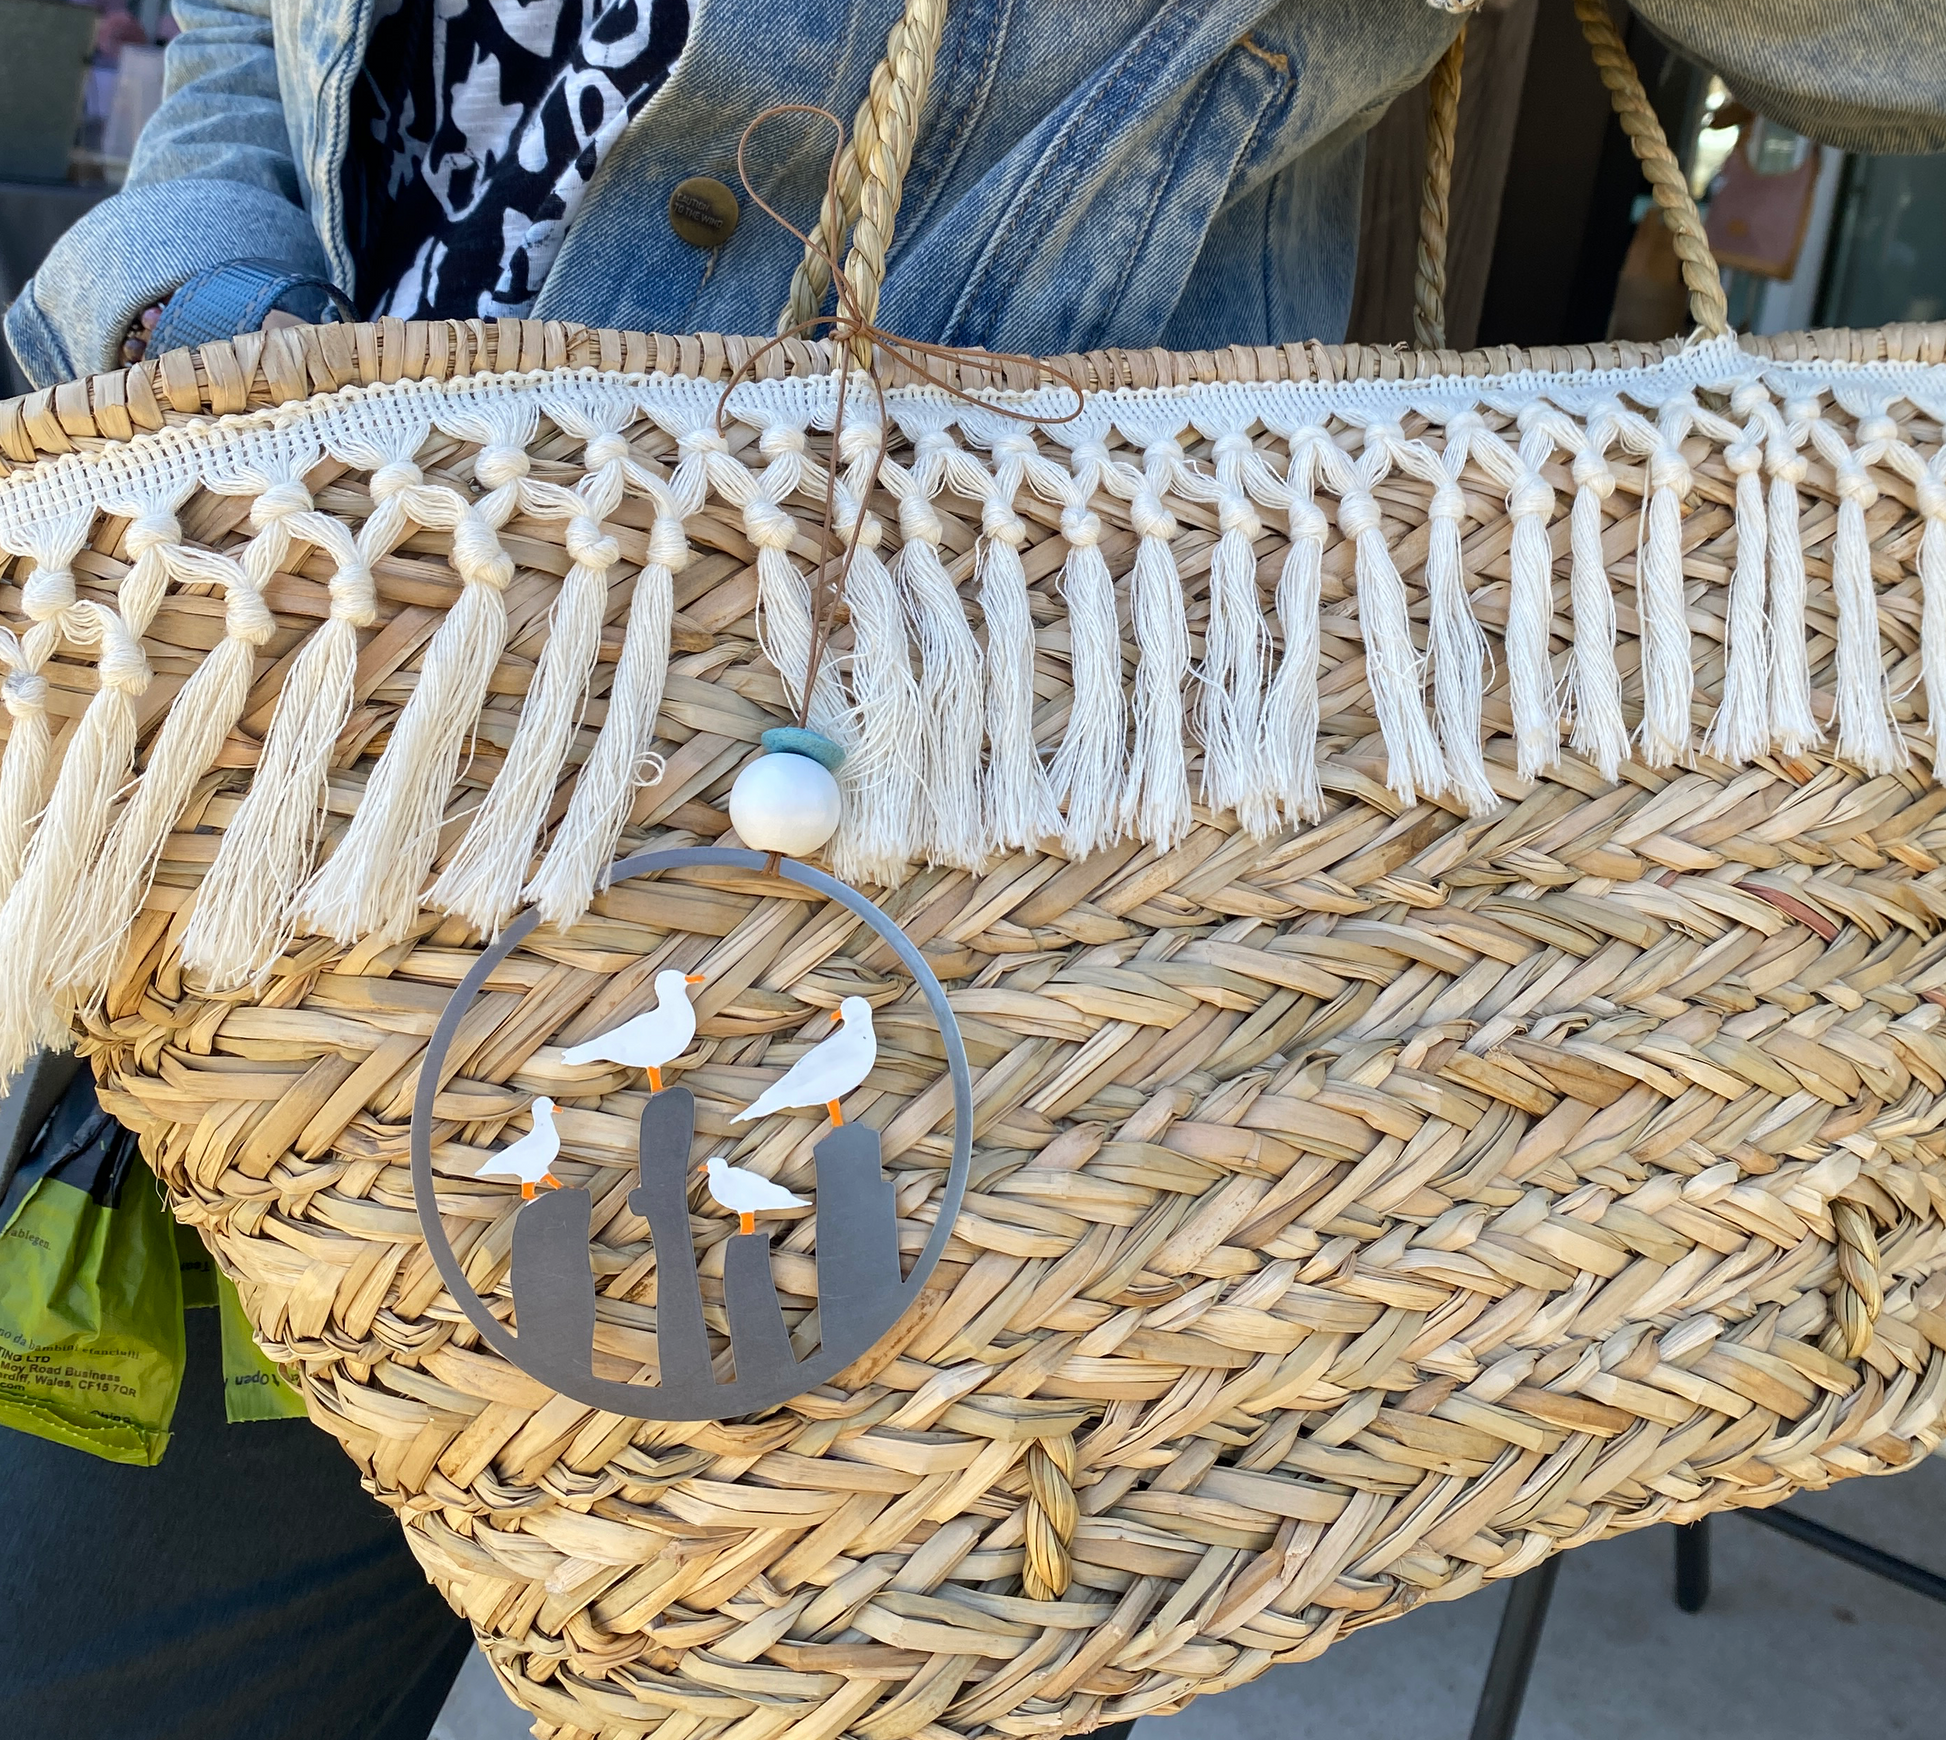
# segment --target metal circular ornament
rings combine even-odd
[[[695,1249],[656,1251],[659,1275],[657,1324],[660,1382],[649,1384],[601,1378],[592,1369],[595,1293],[586,1251],[592,1198],[585,1189],[549,1190],[516,1212],[512,1286],[523,1333],[513,1334],[471,1286],[437,1211],[432,1158],[433,1106],[452,1039],[488,977],[541,922],[537,910],[525,911],[486,948],[449,999],[429,1043],[415,1094],[409,1140],[415,1205],[426,1244],[449,1293],[485,1342],[516,1366],[576,1401],[625,1418],[683,1421],[732,1418],[771,1409],[824,1383],[883,1339],[917,1299],[951,1235],[966,1188],[972,1147],[972,1085],[962,1037],[943,988],[916,946],[889,916],[859,892],[810,865],[734,848],[698,847],[645,852],[612,865],[601,886],[669,869],[711,867],[768,871],[846,907],[891,948],[923,992],[943,1040],[954,1099],[954,1146],[937,1219],[909,1273],[856,1300],[857,1309],[826,1310],[825,1271],[820,1269],[819,1346],[798,1360],[790,1348],[773,1291],[767,1312],[748,1310],[739,1318],[737,1297],[729,1297],[735,1377],[718,1381],[703,1334],[700,1301],[678,1307],[681,1288],[666,1285],[672,1267],[693,1274]],[[690,1095],[680,1086],[652,1095],[644,1114],[640,1196],[650,1193],[651,1148],[659,1131],[668,1131],[657,1189],[664,1203],[677,1183],[686,1192]],[[877,1132],[848,1122],[819,1140],[818,1161],[839,1131],[860,1132],[870,1145],[869,1167],[876,1177]],[[737,1267],[747,1279],[754,1261],[768,1278],[768,1237],[738,1234],[763,1248]],[[666,1157],[681,1148],[681,1172],[675,1185],[667,1175]],[[522,1307],[523,1255],[531,1294],[530,1309]],[[850,1231],[854,1216],[833,1219]]]

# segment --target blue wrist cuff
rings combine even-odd
[[[308,321],[320,321],[335,313],[340,321],[355,321],[359,316],[347,295],[328,280],[291,271],[271,261],[244,259],[206,268],[190,276],[170,297],[148,341],[148,353],[152,356],[169,350],[221,340],[259,328],[268,313],[280,309]]]

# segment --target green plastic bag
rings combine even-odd
[[[231,1424],[307,1416],[303,1395],[285,1377],[282,1369],[259,1349],[234,1283],[221,1272],[194,1229],[177,1224],[176,1236],[185,1309],[218,1308],[226,1422]]]
[[[233,1281],[218,1271],[215,1275],[217,1305],[219,1309],[226,1420],[230,1424],[264,1420],[305,1417],[307,1411],[302,1394],[286,1379],[280,1367],[259,1348]]]
[[[146,1169],[133,1161],[134,1139],[94,1106],[92,1091],[71,1092],[49,1119],[40,1144],[9,1188],[0,1240],[0,1423],[115,1461],[152,1467],[164,1453],[184,1371],[183,1293],[175,1228]]]
[[[177,1224],[176,1233],[185,1309],[218,1308],[226,1422],[233,1424],[264,1420],[306,1417],[307,1410],[302,1395],[285,1376],[283,1370],[259,1348],[234,1283],[220,1271],[194,1229]]]
[[[178,1256],[184,1309],[215,1308],[219,1302],[218,1285],[221,1273],[195,1229],[177,1222],[175,1226],[175,1237]]]

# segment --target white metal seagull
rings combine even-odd
[[[760,1118],[782,1110],[825,1106],[836,1126],[844,1122],[839,1100],[864,1082],[876,1061],[876,1042],[871,1005],[863,996],[848,996],[840,1003],[841,1028],[802,1056],[785,1075],[730,1121],[737,1122]]]
[[[664,970],[654,980],[657,1004],[620,1026],[564,1051],[564,1060],[571,1065],[602,1061],[646,1069],[652,1092],[662,1092],[661,1068],[683,1054],[696,1033],[696,1019],[687,988],[706,982],[703,975]]]
[[[533,1199],[540,1182],[559,1189],[561,1181],[551,1173],[550,1166],[561,1150],[560,1138],[554,1124],[555,1101],[541,1095],[533,1101],[531,1111],[533,1127],[530,1133],[496,1152],[476,1168],[475,1176],[486,1178],[509,1178],[520,1181],[524,1201]]]
[[[808,1201],[754,1172],[731,1166],[718,1154],[707,1160],[708,1187],[711,1197],[718,1205],[738,1214],[740,1232],[748,1234],[755,1230],[754,1213],[767,1210],[810,1206]]]

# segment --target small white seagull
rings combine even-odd
[[[840,1003],[841,1028],[802,1056],[785,1075],[730,1121],[737,1122],[760,1118],[782,1110],[826,1106],[835,1126],[844,1123],[839,1100],[864,1082],[876,1061],[876,1042],[871,1005],[863,996],[848,996]]]
[[[768,1210],[810,1206],[808,1201],[754,1172],[729,1165],[719,1154],[707,1160],[708,1188],[712,1199],[720,1206],[738,1214],[740,1232],[747,1234],[755,1231],[754,1213]]]
[[[565,1062],[576,1065],[601,1061],[647,1070],[651,1092],[662,1092],[661,1069],[686,1051],[696,1031],[696,1020],[687,987],[704,984],[704,975],[665,970],[657,974],[653,984],[658,997],[655,1006],[613,1029],[563,1052]]]
[[[506,1178],[520,1181],[523,1200],[533,1200],[540,1182],[559,1189],[562,1182],[551,1173],[550,1166],[561,1150],[560,1138],[554,1124],[555,1101],[541,1095],[533,1101],[531,1111],[533,1127],[530,1133],[491,1155],[476,1168],[475,1176],[486,1178]]]

